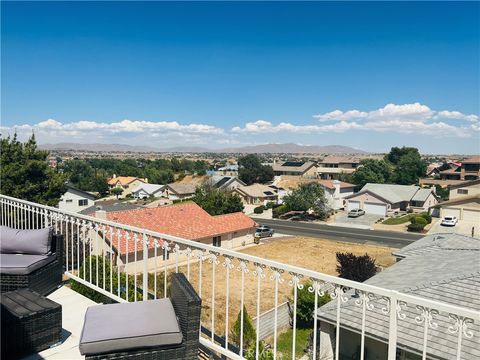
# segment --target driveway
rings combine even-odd
[[[333,226],[354,227],[369,229],[377,220],[381,218],[381,216],[372,214],[365,214],[361,216],[354,218],[349,218],[347,213],[338,213],[335,218],[334,222],[329,225]]]
[[[472,236],[472,226],[475,230],[474,237],[480,238],[480,221],[476,222],[472,222],[463,220],[459,220],[457,224],[451,227],[449,226],[440,226],[441,219],[433,219],[434,223],[428,232],[428,234],[442,233],[455,233],[468,236]]]

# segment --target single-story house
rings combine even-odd
[[[95,217],[102,218],[107,220],[182,238],[216,246],[233,249],[242,247],[253,242],[256,222],[241,212],[214,216],[209,214],[194,202],[189,202],[153,208],[140,208],[131,210],[110,212],[96,211]],[[119,238],[117,233],[112,234],[100,234],[104,240],[95,251],[109,251],[110,244],[120,266],[124,266],[128,253],[128,272],[134,272],[134,253],[137,248],[137,261],[141,261],[143,254],[143,245],[141,241],[136,244],[132,237],[127,238],[121,234]],[[153,241],[150,241],[148,250],[149,254],[148,269],[153,270],[163,259],[163,249],[157,247],[157,258],[155,258],[155,250]],[[170,256],[167,265],[175,264],[175,256]],[[184,254],[178,260],[182,261],[187,260]]]
[[[166,185],[164,189],[163,196],[171,200],[175,200],[184,199],[190,198],[194,196],[196,188],[196,186],[192,184],[175,183],[171,183]]]
[[[397,211],[405,211],[409,209],[420,212],[427,210],[438,203],[438,199],[435,193],[435,188],[420,188],[419,186],[411,185],[379,184],[367,183],[359,192],[345,197],[345,207],[347,211],[358,208],[362,209],[367,213],[385,216],[389,213]]]
[[[424,237],[392,254],[398,259],[395,264],[365,281],[366,284],[436,301],[460,306],[480,311],[478,296],[480,292],[480,239],[454,234],[435,234]],[[366,310],[365,321],[365,359],[387,359],[389,332],[389,314],[383,311],[387,305],[387,300],[379,296],[374,296],[369,303],[373,307]],[[359,358],[362,328],[362,305],[354,290],[348,290],[345,295],[346,301],[340,305],[340,337],[339,356],[346,359]],[[397,322],[397,359],[410,360],[421,360],[424,344],[424,323],[414,321],[422,316],[421,310],[411,303],[401,305],[400,311],[405,317]],[[438,324],[438,327],[429,327],[426,354],[426,359],[456,359],[458,343],[458,333],[447,331],[448,326],[454,327],[455,323],[448,313],[442,312],[432,314],[432,323]],[[318,308],[317,314],[319,333],[318,359],[334,359],[335,343],[337,316],[337,301],[332,301]],[[461,359],[466,360],[480,359],[480,349],[477,336],[462,336]],[[480,325],[476,322],[468,325],[468,330],[478,334]]]
[[[461,184],[455,185],[450,187],[449,196],[449,200],[444,202],[440,203],[440,217],[449,216],[455,216],[457,219],[476,223],[480,226],[480,180],[473,180],[471,181],[466,181]]]
[[[92,194],[88,192],[79,189],[75,187],[72,184],[68,183],[66,185],[67,191],[62,195],[58,204],[58,209],[74,212],[79,212],[93,205],[96,197]]]
[[[162,196],[165,185],[153,184],[143,184],[141,185],[140,185],[131,192],[134,198],[141,199],[151,197],[155,197],[157,198]]]
[[[117,176],[114,174],[112,178],[108,180],[108,184],[110,189],[117,187],[121,188],[124,190],[120,197],[124,197],[131,193],[133,189],[134,189],[141,185],[148,183],[148,179],[144,178],[140,178],[131,176]]]
[[[274,172],[274,176],[289,175],[308,177],[316,177],[317,174],[316,169],[316,163],[309,161],[305,162],[295,161],[285,161],[287,162],[274,163],[272,167]]]
[[[212,176],[209,182],[212,186],[220,190],[231,191],[241,186],[246,186],[246,185],[243,181],[236,177],[230,176]]]
[[[233,190],[237,193],[245,204],[253,204],[264,205],[268,202],[278,202],[278,188],[272,185],[254,184],[248,186],[241,186]]]

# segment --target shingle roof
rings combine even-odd
[[[283,171],[294,172],[303,173],[316,164],[310,161],[306,161],[308,162],[292,162],[274,163],[272,167],[274,171]]]
[[[455,234],[429,235],[400,250],[395,254],[405,258],[365,282],[368,284],[472,309],[480,311],[480,240]],[[438,324],[438,329],[429,329],[429,338],[426,356],[446,359],[455,358],[458,334],[451,334],[446,328],[454,323],[445,313],[434,314],[433,321]],[[399,320],[397,328],[397,347],[416,353],[422,353],[424,325],[415,323],[415,317],[419,316],[419,310],[412,304],[406,304],[401,311],[407,315],[406,320]],[[388,343],[389,317],[381,311],[386,305],[386,300],[376,296],[372,301],[374,308],[367,311],[365,326],[367,336],[376,338]],[[362,319],[362,311],[353,292],[347,292],[347,303],[341,305],[341,326],[357,332],[361,329]],[[474,344],[479,338],[475,336],[471,339],[463,337],[462,359],[472,360],[480,358],[480,348]],[[336,302],[331,301],[317,311],[319,318],[334,324],[336,320]],[[478,335],[480,327],[478,323],[469,326]]]
[[[277,190],[276,189],[266,185],[260,184],[251,184],[253,185],[245,186],[241,186],[236,189],[238,191],[247,195],[247,196],[254,197],[262,198],[263,197],[272,196],[277,194]]]
[[[368,191],[378,195],[389,202],[394,203],[405,201],[410,201],[418,190],[421,189],[417,186],[413,185],[406,185],[384,184],[379,184],[367,183],[361,190],[361,192]]]
[[[128,176],[126,177],[121,176],[117,177],[114,177],[107,181],[109,185],[114,185],[118,183],[119,182],[122,186],[127,185],[136,180],[138,180],[142,182],[145,182],[145,180],[137,177]]]
[[[118,211],[131,210],[139,208],[142,208],[142,206],[134,204],[127,202],[105,202],[99,201],[94,205],[89,207],[79,212],[81,214],[86,215],[90,215],[94,214],[96,210],[102,210],[107,212]]]
[[[228,233],[249,229],[255,227],[257,223],[241,212],[218,216],[211,216],[199,206],[192,202],[152,208],[144,208],[125,211],[120,211],[107,213],[107,219],[116,222],[150,230],[191,240],[198,240]],[[128,244],[128,251],[131,252],[135,247],[134,239],[129,239],[128,243],[122,235],[119,243],[115,235],[112,240],[112,244],[115,248],[119,248],[121,254],[126,254]],[[140,241],[137,245],[137,249],[141,250],[143,246]],[[151,243],[149,247],[154,247]]]
[[[132,190],[132,193],[134,193],[142,190],[151,195],[152,194],[156,193],[158,191],[162,190],[165,186],[166,185],[152,184],[142,184]]]
[[[480,156],[476,156],[469,158],[462,161],[462,164],[480,164]]]
[[[196,189],[195,185],[191,184],[173,183],[171,183],[167,185],[171,190],[177,194],[182,195],[187,195],[194,194]]]
[[[430,195],[432,193],[432,189],[426,188],[420,188],[415,194],[411,200],[414,201],[420,201],[424,202]]]

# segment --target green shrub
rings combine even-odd
[[[263,213],[264,209],[265,211],[265,206],[262,205],[254,208],[254,212],[255,214],[259,214]]]
[[[302,289],[297,289],[297,328],[310,328],[313,326],[314,306],[315,296],[314,298],[314,293],[309,291],[309,289],[312,285],[312,282],[307,282]],[[323,296],[318,298],[318,306],[321,306],[329,302],[331,298],[329,294],[326,292]],[[290,302],[293,303],[293,299],[289,299]]]
[[[276,204],[274,202],[270,201],[268,202],[267,202],[265,207],[267,208],[265,209],[269,209],[274,208],[272,207]]]
[[[422,213],[419,215],[427,221],[427,224],[430,224],[432,221],[432,216],[427,213]]]
[[[429,223],[428,222],[424,217],[420,216],[416,216],[415,219],[415,224],[420,224],[424,226],[425,226]]]
[[[101,256],[90,256],[85,259],[85,267],[81,265],[78,276],[83,279],[84,269],[85,269],[85,280],[90,282],[90,259],[91,261],[91,283],[97,286],[97,258],[98,260],[98,286],[103,288],[103,264],[104,258]],[[98,303],[109,303],[113,301],[110,298],[101,294],[95,290],[76,281],[72,280],[71,283],[71,288],[75,291],[85,296]],[[105,290],[109,292],[111,291],[114,295],[118,295],[118,273],[116,268],[112,268],[108,259],[105,259]],[[128,301],[135,301],[135,288],[134,275],[128,275]],[[124,299],[126,298],[127,280],[126,273],[122,272],[120,274],[120,297]],[[142,300],[142,291],[137,290],[137,301]],[[110,273],[112,277],[112,289],[110,286]],[[140,276],[137,277],[137,287],[139,284]]]
[[[279,205],[281,206],[274,207],[272,211],[272,216],[273,218],[277,218],[283,214],[289,211],[289,210],[286,205]]]
[[[243,312],[243,346],[248,349],[253,344],[254,348],[255,346],[256,336],[256,332],[252,322],[252,320],[247,311],[246,307],[244,305]],[[230,337],[232,342],[238,346],[240,345],[241,326],[241,312],[239,312],[235,323],[231,331]]]
[[[412,223],[407,226],[408,231],[413,232],[420,232],[424,229],[425,225],[424,224]]]

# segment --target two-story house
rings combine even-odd
[[[132,193],[133,190],[137,188],[141,185],[148,183],[148,179],[144,178],[140,178],[131,176],[117,176],[114,174],[112,178],[108,180],[108,184],[110,189],[117,187],[122,188],[123,192],[121,196],[124,197]]]
[[[337,180],[344,174],[352,174],[356,169],[360,160],[352,158],[335,156],[328,156],[321,161],[318,165],[317,170],[318,177],[322,179],[329,180]]]
[[[62,196],[58,204],[58,209],[74,212],[79,212],[89,207],[94,205],[95,197],[94,195],[88,192],[79,189],[75,187],[71,184],[67,183],[66,186],[67,190]]]
[[[449,200],[441,203],[440,216],[454,216],[458,219],[478,224],[480,227],[480,179],[476,180],[468,181],[458,185],[451,186],[449,193]]]

